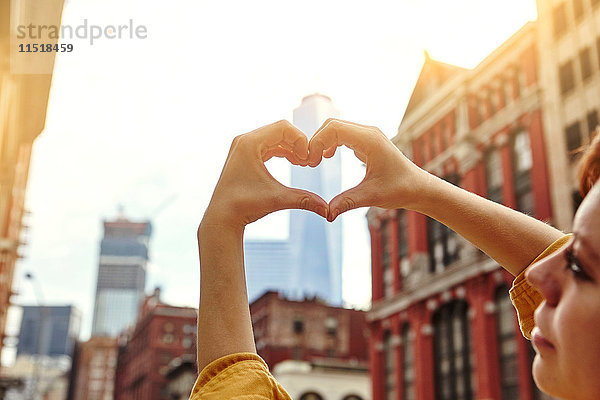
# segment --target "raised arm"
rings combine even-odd
[[[308,145],[306,136],[287,121],[281,121],[237,137],[233,141],[226,162],[208,207],[198,230],[198,241],[200,257],[200,297],[198,317],[197,355],[199,372],[212,361],[226,355],[241,352],[256,352],[254,341],[247,297],[243,257],[243,235],[245,226],[274,211],[293,208],[307,209],[327,218],[328,204],[318,196],[303,190],[289,188],[276,181],[265,167],[264,162],[274,156],[287,158],[292,164],[307,166]]]
[[[419,168],[403,155],[401,151],[377,128],[331,119],[320,128],[309,143],[309,165],[317,166],[323,157],[332,157],[338,146],[344,145],[354,150],[355,155],[367,165],[365,179],[357,186],[335,197],[330,203],[329,221],[334,220],[339,214],[351,209],[366,206],[376,206],[389,209],[402,208],[418,211],[439,221],[463,236],[514,275],[519,274],[526,267],[547,247],[563,235],[560,231],[540,221],[459,188]]]

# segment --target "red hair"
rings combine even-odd
[[[589,145],[585,150],[579,162],[578,176],[579,184],[579,190],[582,197],[585,197],[597,181],[600,176],[600,126],[595,131],[594,135]]]

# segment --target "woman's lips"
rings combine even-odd
[[[554,345],[547,339],[545,338],[538,327],[535,327],[532,331],[532,337],[531,341],[536,350],[541,351],[545,349],[554,349]]]

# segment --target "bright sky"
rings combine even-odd
[[[299,1],[97,0],[66,0],[62,25],[98,24],[103,25],[133,23],[147,26],[148,39],[103,40],[91,45],[85,39],[70,40],[76,50],[57,57],[45,132],[35,142],[26,203],[32,214],[28,221],[27,246],[22,250],[26,258],[19,263],[14,282],[16,304],[36,304],[31,284],[21,277],[29,270],[40,280],[46,303],[76,305],[84,314],[83,339],[90,335],[102,218],[114,218],[119,202],[131,219],[152,217],[154,225],[147,289],[161,285],[166,303],[197,306],[199,277],[195,231],[211,195],[233,137],[282,118],[290,119],[303,96],[318,91],[330,96],[344,119],[379,126],[390,138],[395,134],[423,61],[423,49],[427,49],[433,58],[471,68],[528,20],[536,19],[534,0],[476,0],[334,1],[312,0]],[[367,307],[370,300],[370,252],[364,208],[344,215],[344,298],[348,305]],[[273,217],[279,229],[259,223],[249,227],[246,237],[282,237],[287,230],[285,212]],[[365,172],[349,151],[343,153],[345,189],[359,182]],[[286,163],[269,163],[269,169],[284,183],[290,180]],[[177,198],[157,216],[152,211],[173,194]]]

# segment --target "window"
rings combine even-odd
[[[185,348],[191,348],[194,342],[193,338],[189,337],[186,337],[182,339],[182,346]]]
[[[338,322],[336,318],[332,317],[328,317],[325,319],[325,323],[326,333],[329,335],[334,336],[337,334]]]
[[[508,294],[508,287],[502,285],[496,292],[495,297],[495,301],[497,328],[497,336],[499,363],[500,379],[502,400],[510,400],[520,398],[518,370],[516,331],[515,326],[515,315],[513,307]]]
[[[599,69],[600,67],[600,38],[599,36],[596,40],[597,54],[598,64]],[[600,0],[597,1],[600,3]]]
[[[596,110],[591,110],[587,115],[587,119],[588,129],[590,134],[590,138],[592,137],[592,133],[595,131],[599,124],[598,118],[598,114]]]
[[[407,219],[406,212],[403,208],[397,211],[397,223],[398,255],[400,259],[405,258],[408,254],[408,249],[407,232],[408,234],[407,225]]]
[[[565,132],[566,136],[567,145],[567,149],[570,153],[575,150],[581,146],[582,142],[580,124],[578,120],[567,127]]]
[[[172,344],[174,341],[174,335],[169,333],[163,335],[163,340],[162,338],[163,343],[168,344]]]
[[[487,198],[498,203],[502,204],[503,201],[502,196],[503,174],[502,163],[499,149],[493,149],[487,152],[486,159],[487,194]]]
[[[449,228],[433,219],[429,218],[427,220],[428,248],[430,267],[430,272],[439,272],[458,259],[459,250],[457,234]],[[455,185],[459,185],[459,180],[458,175],[448,175],[445,180]]]
[[[561,3],[552,10],[552,19],[554,30],[554,38],[557,39],[563,35],[567,29],[567,16],[565,12],[565,3]]]
[[[487,99],[489,110],[489,114],[493,116],[496,112],[498,107],[498,103],[497,94],[496,94],[494,89],[490,88],[487,92]]]
[[[573,64],[571,60],[570,60],[559,67],[559,75],[561,91],[563,95],[567,93],[572,90],[575,86],[575,81],[573,68]]]
[[[514,89],[515,93],[514,94],[515,98],[521,97],[520,96],[522,90],[521,75],[521,71],[518,65],[514,69]]]
[[[189,324],[185,324],[183,327],[183,332],[184,334],[188,334],[195,333],[196,331],[196,325]]]
[[[441,131],[442,147],[442,151],[446,150],[449,146],[450,133],[450,129],[448,125],[445,121],[441,121]]]
[[[530,172],[532,165],[532,158],[529,133],[524,130],[519,132],[514,136],[512,145],[513,165],[513,176],[517,210],[534,216],[534,206]]]
[[[314,392],[308,392],[310,393],[305,393],[301,395],[300,400],[323,400],[323,397],[320,395]]]
[[[567,28],[567,23],[565,5],[566,4],[562,3],[555,7],[552,12],[553,24],[553,30],[555,39],[560,38],[565,32]]]
[[[386,298],[390,297],[393,293],[393,272],[391,268],[391,255],[389,239],[389,234],[388,230],[389,224],[387,220],[384,220],[381,225],[381,236],[382,258],[382,269],[383,279],[384,297]]]
[[[392,344],[392,336],[390,331],[385,331],[383,339],[383,346],[384,376],[384,398],[388,400],[396,400],[396,395],[395,368],[396,368],[394,350]]]
[[[582,0],[573,0],[573,9],[575,20],[579,20],[583,15],[583,5]]]
[[[303,333],[304,329],[304,322],[302,317],[300,316],[296,316],[293,321],[293,331],[296,335],[297,334]]]
[[[415,387],[414,355],[414,350],[411,332],[410,330],[410,326],[407,322],[402,328],[402,347],[403,351],[402,368],[403,385],[402,389],[403,393],[402,400],[416,400]]]
[[[587,47],[582,50],[579,53],[580,64],[581,68],[582,80],[585,80],[591,76],[593,71],[592,72],[591,57],[591,52],[589,47]]]
[[[441,307],[433,316],[435,385],[436,400],[471,400],[473,396],[471,382],[470,349],[469,341],[468,306],[465,301],[454,301]]]

